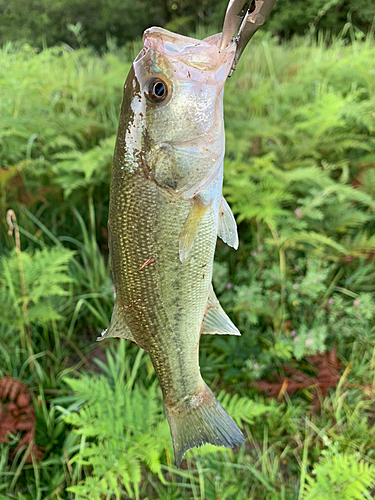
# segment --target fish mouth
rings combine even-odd
[[[196,39],[174,33],[159,27],[151,27],[144,32],[143,39],[144,45],[134,62],[139,62],[144,58],[148,51],[155,51],[166,58],[167,60],[183,62],[187,66],[202,71],[214,72],[222,66],[228,59],[232,60],[234,54],[231,46],[229,49],[220,49],[220,35],[215,35],[203,40]]]

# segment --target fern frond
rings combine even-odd
[[[75,252],[64,248],[54,247],[50,249],[37,250],[34,254],[21,252],[22,269],[19,268],[19,264],[15,250],[1,262],[0,283],[0,296],[5,307],[1,308],[0,319],[12,324],[17,325],[27,322],[46,324],[53,319],[58,319],[60,316],[56,309],[56,297],[66,296],[69,292],[66,286],[74,280],[68,275],[68,265]],[[23,316],[21,306],[25,301],[29,312],[27,318]],[[25,286],[25,297],[22,292],[20,273],[22,273]]]
[[[231,395],[224,392],[226,391],[221,391],[218,398],[222,405],[235,421],[238,425],[242,427],[242,422],[253,424],[257,418],[273,410],[272,406],[267,406],[261,403],[257,403],[250,399],[245,397],[241,397],[237,394]]]
[[[54,182],[58,184],[64,191],[64,195],[67,199],[73,191],[81,187],[87,187],[90,185],[100,185],[108,181],[108,172],[109,168],[112,163],[113,152],[115,140],[115,135],[101,141],[99,145],[85,153],[78,153],[75,151],[60,153],[54,158],[63,160],[56,162],[53,166],[53,170],[56,175]]]
[[[313,471],[315,478],[307,476],[307,484],[303,500],[363,500],[370,497],[370,489],[375,485],[375,465],[368,463],[362,459],[358,453],[339,453],[336,451],[328,451],[320,463],[315,465]]]
[[[171,454],[171,445],[168,425],[162,413],[162,405],[155,383],[147,391],[136,385],[132,390],[128,390],[123,379],[117,376],[112,386],[106,377],[93,377],[85,376],[79,379],[69,379],[65,380],[76,393],[79,399],[85,398],[86,402],[82,405],[77,413],[73,412],[65,415],[64,420],[75,428],[76,432],[92,440],[81,452],[74,456],[72,460],[92,468],[91,479],[71,488],[70,491],[82,496],[99,484],[103,495],[119,495],[123,487],[130,498],[139,498],[138,484],[141,478],[141,468],[142,464],[164,481],[161,471],[161,456],[167,450]]]

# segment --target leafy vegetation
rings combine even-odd
[[[348,453],[341,454],[334,450],[326,453],[321,462],[315,466],[313,472],[316,476],[316,480],[311,477],[307,477],[308,485],[306,489],[307,493],[304,497],[305,500],[317,498],[326,499],[340,499],[361,500],[368,497],[368,489],[374,484],[375,478],[375,470],[374,465],[370,465],[362,460],[358,453],[353,455]]]
[[[135,2],[128,0],[112,0],[108,3],[97,0],[84,1],[70,0],[35,0],[31,2],[23,0],[0,0],[0,43],[11,41],[41,47],[50,47],[56,44],[67,44],[73,48],[93,47],[97,50],[105,50],[116,45],[131,47],[133,41],[149,26],[161,26],[176,32],[187,34],[202,26],[215,26],[216,32],[221,29],[225,10],[228,4],[227,0],[195,2],[191,0],[165,0],[161,2],[153,2],[149,0],[139,0]],[[276,3],[265,26],[266,30],[284,39],[292,36],[329,30],[334,36],[346,29],[353,22],[357,37],[362,37],[371,27],[374,21],[375,7],[373,3],[366,0],[285,0]]]
[[[148,0],[113,0],[106,2],[99,0],[35,0],[31,2],[26,0],[0,0],[0,44],[10,41],[44,48],[64,43],[75,48],[89,46],[102,51],[114,46],[131,47],[132,41],[140,36],[145,29],[152,25],[161,26],[172,31],[188,34],[202,26],[207,27],[214,26],[216,31],[220,31],[228,1],[224,0],[205,0],[198,3],[192,0],[166,0],[159,2]],[[348,26],[353,22],[357,37],[362,37],[372,26],[375,14],[375,5],[367,0],[285,0],[276,3],[264,28],[270,32],[284,39],[295,35],[314,34],[322,30],[329,31],[335,35],[347,30]]]
[[[355,26],[356,36],[361,38],[371,27],[374,21],[375,11],[375,6],[365,0],[358,0],[354,2],[351,0],[316,0],[298,1],[287,0],[284,2],[276,2],[271,15],[270,21],[267,27],[271,32],[276,33],[280,36],[289,38],[293,35],[302,35],[307,32],[312,33],[319,31],[329,32],[335,35],[347,29],[352,22]]]
[[[188,0],[153,2],[149,0],[139,0],[135,2],[128,0],[105,2],[101,0],[61,0],[57,2],[49,0],[35,0],[28,2],[21,0],[12,0],[8,2],[0,0],[0,43],[11,41],[16,42],[28,43],[33,46],[44,47],[62,43],[78,48],[88,45],[98,50],[105,48],[109,45],[117,45],[122,46],[141,36],[144,30],[152,25],[163,26],[169,29],[180,32],[194,29],[201,23],[221,25],[227,4],[226,0],[208,0],[198,3]]]
[[[244,445],[235,451],[207,446],[188,453],[181,471],[173,467],[170,436],[153,368],[146,354],[128,341],[113,340],[97,344],[93,341],[108,324],[114,300],[109,268],[106,227],[110,168],[123,83],[132,59],[128,49],[111,49],[100,57],[88,49],[51,48],[38,52],[29,48],[20,51],[9,42],[0,53],[0,219],[1,228],[0,317],[0,378],[17,378],[30,389],[35,407],[35,443],[44,454],[29,460],[33,440],[24,444],[21,424],[0,443],[0,498],[23,500],[87,498],[308,500],[332,498],[365,500],[373,497],[375,485],[374,416],[375,289],[374,285],[375,131],[375,47],[371,38],[358,42],[352,29],[353,44],[338,39],[331,45],[304,39],[277,46],[267,35],[251,46],[227,86],[225,100],[227,143],[224,190],[239,223],[240,247],[237,253],[218,241],[213,285],[222,303],[243,334],[240,338],[204,336],[200,344],[200,363],[203,376],[248,437]],[[3,400],[1,408],[17,411]]]

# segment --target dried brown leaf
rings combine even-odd
[[[41,459],[43,454],[42,448],[37,446],[34,440],[36,419],[34,406],[31,401],[31,393],[29,388],[20,381],[8,376],[0,380],[0,442],[9,442],[9,434],[17,435],[21,432],[22,436],[17,445],[10,455],[11,459],[23,445],[30,450],[26,459],[26,463],[32,463],[32,457],[37,461]]]
[[[284,373],[290,377],[282,377],[277,374],[273,375],[274,382],[262,380],[251,383],[261,391],[268,391],[269,397],[281,399],[285,393],[290,395],[295,393],[299,390],[307,388],[314,388],[312,404],[317,409],[320,405],[319,393],[324,396],[329,388],[337,385],[340,379],[340,375],[342,364],[337,356],[336,345],[332,350],[324,353],[306,357],[308,364],[307,370],[314,373],[313,376],[290,365],[282,365]]]

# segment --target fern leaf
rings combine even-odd
[[[245,397],[241,397],[237,394],[233,395],[227,394],[223,391],[221,391],[218,398],[222,405],[239,426],[243,426],[242,422],[253,424],[259,416],[274,410],[271,406],[266,406],[261,403],[257,403]]]
[[[314,466],[314,471],[315,478],[308,476],[306,490],[303,500],[364,500],[365,496],[369,498],[370,489],[375,485],[375,465],[367,463],[362,459],[358,453],[341,453],[333,450],[326,453],[322,461]]]

